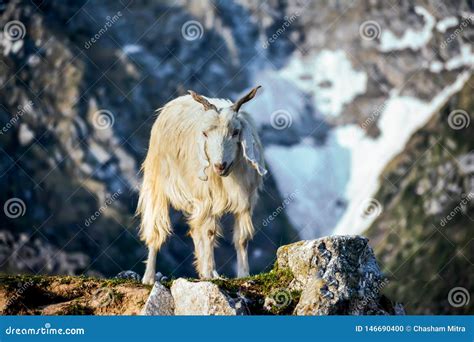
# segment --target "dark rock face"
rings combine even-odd
[[[390,281],[386,289],[386,293],[405,303],[407,311],[414,314],[473,314],[474,304],[471,297],[474,283],[474,249],[472,243],[474,236],[474,174],[471,163],[474,146],[474,137],[471,126],[474,119],[474,103],[472,95],[474,81],[472,77],[462,90],[421,129],[411,138],[404,151],[384,169],[383,177],[389,181],[384,182],[376,196],[385,209],[365,234],[370,237],[379,260]]]
[[[206,40],[185,40],[180,28],[194,16],[183,6],[170,7],[164,3],[106,1],[93,4],[86,1],[50,1],[36,2],[14,0],[0,6],[0,27],[16,20],[24,25],[25,35],[13,45],[4,35],[0,45],[0,123],[3,129],[0,136],[0,185],[2,189],[1,204],[13,198],[23,203],[22,215],[14,217],[0,213],[0,231],[19,241],[19,233],[73,255],[84,251],[89,259],[85,267],[65,265],[53,269],[65,274],[95,272],[110,276],[128,268],[142,273],[142,261],[146,256],[145,248],[137,237],[134,215],[140,178],[139,167],[146,151],[151,124],[155,118],[154,111],[173,98],[193,89],[209,96],[233,97],[248,85],[247,72],[239,72],[253,49],[256,32],[250,25],[238,32],[230,32],[237,27],[206,26]],[[195,274],[189,257],[193,248],[191,240],[185,235],[187,228],[178,212],[172,218],[178,238],[172,239],[160,253],[159,268],[167,274]],[[252,271],[260,271],[269,265],[279,243],[292,241],[297,237],[283,213],[275,220],[272,229],[256,236],[251,248]],[[282,202],[270,176],[255,215],[255,222],[261,222],[268,211]],[[221,273],[233,275],[233,247],[226,241],[217,253]],[[30,268],[16,259],[3,259],[0,268],[4,270],[24,272],[53,272],[52,268]],[[210,23],[224,20],[208,9],[214,8],[209,2],[194,15],[208,14]],[[247,15],[240,6],[233,5],[228,10],[227,2],[220,4],[223,12],[238,10],[241,16]],[[242,47],[232,50],[232,39]],[[230,219],[224,218],[224,226],[231,227]],[[43,257],[39,263],[54,262]],[[253,258],[252,250],[258,250],[258,256]]]

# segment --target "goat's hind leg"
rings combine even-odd
[[[140,232],[140,237],[146,244],[148,248],[148,257],[146,263],[146,269],[142,281],[143,284],[154,284],[155,280],[156,264],[156,259],[157,253],[164,242],[171,233],[171,225],[169,217],[169,209],[167,201],[163,200],[156,200],[156,201],[143,204],[142,221]]]

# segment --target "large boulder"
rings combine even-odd
[[[245,313],[240,303],[235,301],[222,291],[221,291],[217,285],[207,281],[193,282],[180,277],[172,283],[171,291],[175,304],[175,315],[241,315]]]
[[[394,308],[387,305],[389,301],[384,302],[381,292],[387,281],[382,274],[374,256],[372,249],[368,244],[368,239],[360,236],[332,236],[314,240],[297,242],[280,248],[277,253],[277,263],[279,268],[289,268],[293,274],[294,279],[290,284],[290,289],[302,290],[301,296],[294,313],[298,315],[359,314],[382,314],[395,313]]]

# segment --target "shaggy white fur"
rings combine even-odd
[[[169,216],[169,205],[186,214],[195,248],[195,265],[201,278],[216,277],[214,255],[215,238],[220,234],[219,220],[222,215],[228,213],[234,214],[235,222],[233,238],[237,254],[238,277],[249,275],[247,249],[248,241],[253,237],[254,229],[251,216],[258,197],[258,190],[262,185],[262,176],[267,172],[264,166],[262,147],[253,122],[247,113],[239,111],[241,105],[255,97],[258,86],[233,105],[229,100],[206,98],[193,92],[189,95],[179,97],[164,106],[152,128],[148,153],[142,166],[143,180],[136,214],[141,215],[140,238],[148,245],[149,253],[143,283],[154,284],[156,256],[159,249],[172,231]]]

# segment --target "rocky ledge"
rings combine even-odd
[[[358,236],[334,236],[307,241],[303,241],[280,247],[274,268],[269,272],[245,278],[231,279],[223,278],[207,280],[186,279],[182,278],[172,280],[160,279],[153,287],[140,284],[133,272],[122,273],[119,278],[105,280],[85,277],[59,276],[21,276],[3,275],[0,279],[0,313],[5,314],[33,314],[56,315],[79,314],[112,315],[251,315],[256,314],[307,315],[391,315],[404,313],[402,306],[391,301],[382,294],[387,281],[382,274],[366,238]]]

